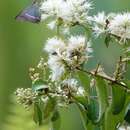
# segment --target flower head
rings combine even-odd
[[[53,21],[48,24],[51,29],[54,29],[54,26],[61,24],[66,25],[64,26],[69,25],[73,25],[77,23],[85,23],[89,21],[88,19],[89,19],[88,13],[91,8],[91,4],[92,5],[88,0],[65,0],[67,1],[63,0],[46,0],[44,1],[43,1],[40,8],[42,15],[42,20],[44,20],[48,18],[53,18]]]
[[[71,17],[70,22],[74,23],[78,23],[76,22],[81,23],[87,23],[88,21],[89,16],[88,15],[90,9],[92,9],[92,4],[87,0],[67,0],[67,2],[71,12]]]
[[[66,88],[73,92],[77,92],[78,88],[78,81],[76,79],[70,78],[71,79],[67,79],[63,81],[61,86],[64,90]]]
[[[110,22],[109,26],[108,26],[110,33],[120,38],[122,42],[123,40],[124,42],[128,39],[130,39],[130,13],[124,13],[122,14],[117,14]]]
[[[112,15],[112,14],[107,15],[103,12],[99,12],[98,14],[93,17],[92,16],[92,20],[94,24],[94,25],[92,29],[93,29],[95,35],[98,36],[108,31],[107,28]]]
[[[52,54],[59,53],[59,50],[61,52],[62,50],[63,52],[66,46],[64,42],[60,39],[56,37],[53,38],[49,39],[48,40],[46,44],[44,49],[48,54]]]
[[[65,79],[62,83],[60,87],[62,93],[66,94],[67,95],[70,93],[76,96],[77,95],[82,95],[83,96],[85,92],[84,88],[83,87],[79,85],[77,80],[73,78],[67,78],[69,79]]]
[[[65,73],[65,66],[63,62],[63,60],[60,56],[50,55],[49,58],[48,62],[49,68],[50,68],[52,73],[50,77],[52,81],[59,81]]]
[[[89,56],[89,55],[92,51],[91,46],[89,40],[88,42],[84,36],[71,36],[68,41],[67,52],[66,51],[67,56],[66,54],[66,59],[70,67],[71,66],[73,68],[74,68],[78,67],[86,61],[88,60]]]
[[[45,44],[45,49],[49,56],[48,64],[52,72],[52,73],[51,77],[53,81],[60,80],[63,75],[65,74],[66,70],[68,70],[70,71],[75,69],[81,65],[86,61],[88,60],[89,56],[89,55],[92,51],[90,44],[90,42],[88,42],[84,36],[72,36],[66,41],[64,41],[55,37],[53,38],[48,40],[46,46]]]

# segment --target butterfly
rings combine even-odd
[[[39,4],[35,1],[33,3],[21,11],[15,18],[17,20],[30,22],[35,23],[39,23],[41,20],[41,16],[39,8]]]

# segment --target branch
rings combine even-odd
[[[130,91],[130,90],[126,84],[121,82],[119,82],[116,80],[110,77],[106,76],[96,73],[89,71],[78,68],[76,69],[80,71],[81,71],[95,77],[99,77],[106,80],[111,82],[112,83],[116,84],[122,87],[126,90]]]

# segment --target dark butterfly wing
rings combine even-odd
[[[31,22],[34,23],[39,23],[41,19],[41,17],[38,5],[36,4],[32,4],[32,5],[28,7],[22,11],[16,16],[16,20],[25,21]]]

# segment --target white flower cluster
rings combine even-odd
[[[79,96],[85,96],[85,91],[83,87],[79,85],[77,80],[73,78],[69,78],[64,80],[63,81],[57,88],[58,93],[60,93],[60,96],[58,105],[61,106],[65,106],[63,105],[68,104],[73,101],[72,97]],[[64,99],[64,103],[63,101]]]
[[[93,25],[92,30],[93,28],[94,33],[98,36],[101,34],[106,33],[108,33],[114,36],[119,39],[120,39],[121,42],[125,43],[127,39],[130,39],[130,13],[126,12],[128,13],[124,13],[118,14],[111,13],[107,15],[106,16],[104,12],[100,12],[102,13],[98,13],[96,16],[92,17]]]
[[[32,89],[30,88],[25,89],[23,88],[18,88],[15,93],[17,97],[17,102],[20,104],[24,105],[25,108],[27,108],[32,105],[35,100],[37,97],[37,93],[32,91]]]
[[[90,20],[89,19],[88,13],[91,8],[92,4],[87,0],[46,0],[42,2],[41,5],[40,9],[42,14],[41,19],[44,20],[48,18],[52,18],[53,20],[48,24],[51,29],[52,29],[56,26],[54,25],[61,23],[59,24],[69,25],[73,25],[77,23],[79,24],[86,23]]]
[[[52,38],[48,40],[46,45],[45,48],[44,48],[46,52],[48,52],[49,55],[48,64],[52,72],[52,73],[51,77],[52,81],[57,81],[61,79],[64,75],[68,69],[70,72],[71,70],[75,70],[75,68],[79,67],[86,61],[87,61],[90,56],[89,55],[92,51],[92,49],[89,40],[88,42],[84,36],[71,36],[68,40],[67,42],[62,41],[64,40],[59,39],[56,37]]]
[[[78,95],[82,95],[83,96],[85,92],[86,91],[82,88],[84,87],[79,86],[78,81],[76,79],[70,78],[71,79],[67,79],[63,81],[61,87],[61,91],[62,89],[65,90],[63,89],[69,90],[66,92],[73,94],[73,93]],[[64,90],[64,92],[65,92],[65,91]]]
[[[109,26],[109,30],[111,34],[116,35],[116,36],[121,38],[121,41],[125,41],[124,42],[128,39],[130,39],[130,13],[124,13],[122,14],[117,14],[110,22]]]
[[[108,18],[109,20],[109,14],[108,16],[104,14],[106,13],[102,12],[100,13],[99,13],[92,18],[92,20],[94,23],[93,27],[92,28],[96,36],[98,36],[106,32],[107,32],[107,26],[109,23]]]
[[[85,91],[83,87],[79,84],[77,79],[72,78],[68,78],[64,80],[60,83],[51,84],[48,91],[49,92],[49,96],[45,94],[42,94],[41,99],[45,104],[47,103],[50,97],[51,95],[51,97],[56,99],[56,102],[57,106],[61,107],[66,106],[72,102],[74,101],[73,97],[78,96],[84,96],[85,98]]]

